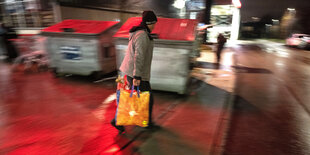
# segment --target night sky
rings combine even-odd
[[[248,21],[252,19],[250,18],[254,16],[257,17],[261,17],[265,15],[270,15],[275,19],[281,19],[282,16],[287,7],[293,8],[297,8],[297,14],[299,10],[303,10],[310,11],[310,0],[240,0],[242,4],[241,13],[242,21]]]

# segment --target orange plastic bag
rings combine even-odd
[[[140,92],[139,93],[139,89],[137,89],[138,91],[137,92],[133,92],[133,87],[132,90],[128,91],[129,90],[120,90],[120,93],[118,106],[116,114],[116,125],[137,125],[142,127],[146,127],[148,126],[149,112],[149,106],[150,94],[148,91]]]

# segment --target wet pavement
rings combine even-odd
[[[116,107],[115,100],[115,92],[116,86],[113,78],[94,83],[89,77],[72,76],[56,78],[49,72],[39,72],[25,73],[21,71],[12,72],[12,64],[0,62],[0,154],[82,154],[157,154],[169,155],[178,154],[220,154],[227,126],[227,119],[230,115],[229,102],[231,98],[231,93],[234,89],[234,74],[230,65],[223,64],[218,68],[214,68],[213,53],[207,52],[200,62],[205,65],[196,67],[191,76],[190,94],[184,96],[174,93],[158,91],[154,92],[155,101],[153,114],[156,122],[162,128],[154,132],[138,127],[126,127],[126,134],[119,136],[114,128],[109,123],[114,116]],[[232,54],[228,49],[226,58],[232,64]]]
[[[250,154],[257,155],[272,155],[276,154],[287,155],[305,155],[310,153],[310,115],[309,111],[310,105],[309,91],[310,87],[309,83],[310,78],[309,65],[303,61],[309,57],[310,53],[307,51],[289,48],[282,46],[278,48],[274,46],[274,50],[271,52],[254,44],[235,47],[236,68],[236,87],[235,92],[237,96],[233,108],[233,112],[231,120],[224,154],[231,155],[246,155]]]
[[[145,155],[204,154],[216,154],[239,155],[258,154],[305,155],[310,153],[310,104],[309,100],[310,86],[310,69],[307,61],[310,57],[310,52],[285,47],[281,45],[279,49],[275,46],[268,46],[272,51],[252,43],[250,45],[234,46],[226,49],[222,63],[218,66],[214,62],[214,54],[210,51],[204,51],[201,58],[197,59],[197,65],[191,73],[190,93],[186,96],[168,92],[155,91],[154,119],[162,128],[154,132],[138,127],[126,127],[126,134],[119,136],[117,132],[109,123],[115,113],[115,86],[114,79],[110,78],[94,83],[89,77],[71,76],[56,78],[49,72],[38,72],[26,73],[19,71],[12,72],[12,64],[0,62],[0,154],[98,154],[116,154],[120,155],[141,154]],[[233,105],[231,101],[236,101]]]

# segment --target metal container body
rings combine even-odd
[[[153,57],[151,69],[151,78],[150,82],[153,90],[161,90],[165,91],[176,92],[180,94],[186,94],[187,86],[190,75],[190,63],[191,55],[193,50],[194,42],[184,41],[159,40],[158,40],[154,40],[154,46]],[[126,52],[128,45],[128,39],[122,38],[118,38],[116,41],[117,68],[119,68],[122,62]]]
[[[95,21],[73,20],[65,20],[65,21],[42,30],[42,35],[47,36],[47,41],[46,48],[49,56],[50,62],[51,67],[56,70],[57,73],[64,73],[82,75],[89,75],[93,73],[103,73],[103,74],[112,72],[116,70],[116,61],[115,46],[113,38],[118,26],[117,22]],[[63,29],[67,29],[71,27],[72,32],[63,32]]]
[[[151,69],[151,77],[150,82],[152,86],[152,89],[157,90],[176,92],[180,94],[185,94],[187,89],[187,85],[190,75],[190,66],[191,60],[195,59],[199,55],[199,51],[197,50],[196,31],[197,21],[190,19],[159,18],[152,33],[156,34],[158,39],[154,39],[154,44],[153,59]],[[126,52],[128,45],[129,31],[133,26],[137,26],[141,23],[142,19],[141,17],[132,17],[126,21],[114,36],[116,38],[116,42],[117,68],[119,68],[122,62]]]
[[[81,75],[89,75],[94,72],[110,73],[116,70],[116,63],[115,65],[116,60],[114,44],[112,42],[112,38],[110,42],[104,42],[100,40],[108,40],[106,39],[101,39],[97,37],[76,37],[74,38],[70,37],[50,36],[47,40],[47,49],[50,59],[51,67],[57,69],[57,72],[61,73],[65,73]]]

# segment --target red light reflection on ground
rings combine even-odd
[[[111,146],[111,147],[106,149],[103,153],[115,153],[119,151],[120,149],[121,148],[117,145],[115,145]]]

